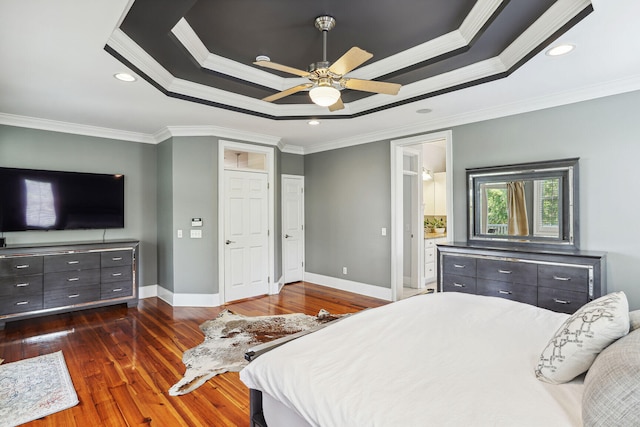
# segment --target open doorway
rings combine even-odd
[[[392,253],[391,261],[392,297],[394,301],[435,288],[436,280],[436,245],[441,242],[453,240],[452,166],[451,151],[451,132],[447,131],[391,141]]]

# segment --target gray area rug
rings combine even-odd
[[[322,309],[317,316],[306,315],[301,313],[269,316],[256,316],[252,317],[236,314],[228,310],[223,310],[216,319],[204,322],[200,327],[205,336],[204,343],[184,352],[182,360],[187,369],[182,379],[170,388],[169,394],[173,396],[182,395],[190,392],[197,388],[211,378],[225,372],[235,372],[239,371],[248,364],[244,357],[245,352],[251,347],[293,334],[308,330],[343,316],[333,315]]]
[[[10,363],[0,365],[0,427],[10,427],[32,421],[74,406],[78,404],[78,399],[66,365],[62,351]]]

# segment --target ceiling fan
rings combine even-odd
[[[321,62],[312,63],[309,67],[309,71],[305,71],[291,67],[271,62],[268,57],[260,56],[256,58],[255,65],[273,69],[307,78],[310,82],[295,86],[270,96],[263,98],[263,101],[272,102],[301,91],[309,89],[309,94],[312,101],[318,105],[328,107],[331,112],[343,109],[344,105],[340,97],[340,89],[344,88],[375,93],[396,95],[400,88],[400,84],[350,78],[344,76],[374,56],[370,53],[357,47],[353,47],[332,64],[326,60],[327,48],[327,33],[335,27],[335,18],[328,16],[320,16],[315,19],[315,27],[323,33],[323,58]]]

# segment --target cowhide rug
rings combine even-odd
[[[331,314],[325,310],[321,310],[317,316],[306,315],[301,313],[269,316],[259,316],[253,317],[236,314],[228,310],[224,310],[214,319],[205,322],[199,326],[205,336],[204,343],[184,352],[182,360],[186,367],[186,371],[183,378],[169,389],[169,394],[173,396],[182,395],[190,392],[199,387],[209,379],[221,373],[239,371],[248,364],[244,357],[245,352],[253,346],[271,341],[289,335],[310,329],[343,316]]]

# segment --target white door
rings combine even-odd
[[[225,301],[231,301],[265,294],[269,291],[268,262],[269,256],[268,233],[268,178],[266,173],[226,170],[224,174],[225,180],[225,207],[224,211],[225,233],[224,273]]]
[[[283,201],[282,210],[282,245],[283,267],[283,280],[285,284],[303,280],[304,262],[304,178],[300,176],[282,176],[282,197]]]

